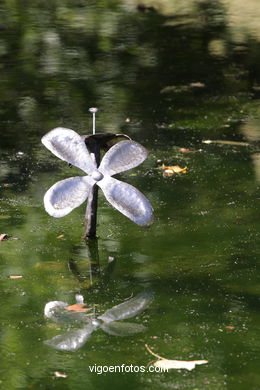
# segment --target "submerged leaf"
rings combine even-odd
[[[55,377],[60,378],[66,378],[67,376],[67,374],[59,372],[60,371],[55,371],[54,373]]]
[[[75,312],[85,312],[90,310],[90,308],[86,308],[84,303],[77,303],[66,307],[67,310]]]
[[[163,164],[162,166],[163,174],[164,177],[171,176],[179,174],[186,174],[187,172],[187,167],[182,168],[179,166],[178,165],[174,166],[167,166]]]
[[[227,329],[234,330],[235,328],[235,327],[231,325],[228,325],[224,327]]]

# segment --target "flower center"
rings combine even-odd
[[[98,181],[102,180],[104,176],[103,175],[102,173],[97,170],[95,171],[91,174],[92,178],[96,181]]]

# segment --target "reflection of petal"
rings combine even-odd
[[[56,321],[56,317],[58,313],[58,316],[60,312],[63,312],[68,305],[68,304],[62,301],[50,301],[45,305],[44,312],[45,317],[52,319]]]
[[[45,341],[44,343],[55,348],[55,349],[67,351],[76,350],[82,346],[90,336],[92,332],[97,328],[91,324],[89,324],[82,329],[81,329],[70,331],[67,333],[60,335],[58,335],[49,340]]]
[[[103,191],[106,198],[114,207],[137,224],[142,226],[146,226],[152,223],[153,215],[153,211],[152,207],[149,202],[143,194],[134,187],[128,184],[108,176],[107,175],[104,179],[98,182],[97,183]]]
[[[90,175],[96,168],[96,164],[91,157],[88,151],[84,141],[79,134],[77,134],[74,130],[59,127],[52,130],[45,135],[42,139],[42,143],[55,155],[61,159],[81,169]]]
[[[46,304],[44,310],[44,316],[56,322],[63,322],[80,323],[85,322],[88,318],[86,313],[79,312],[75,312],[68,310],[68,304],[64,302],[60,301],[51,301]]]
[[[137,333],[142,332],[146,330],[146,328],[144,325],[132,323],[124,322],[112,322],[108,323],[104,323],[100,326],[105,332],[111,335],[118,336],[128,336]]]
[[[58,182],[51,187],[46,193],[44,197],[44,205],[47,212],[52,216],[57,218],[62,217],[68,214],[75,208],[81,205],[87,198],[91,189],[95,182],[90,176],[86,176],[84,177],[75,177],[66,179]]]
[[[131,169],[137,166],[143,162],[146,158],[148,153],[146,149],[141,145],[133,141],[121,141],[114,145],[109,150],[104,156],[100,165],[99,170],[102,174],[112,175]]]
[[[126,319],[135,316],[144,310],[151,302],[153,298],[153,293],[141,293],[130,299],[120,304],[109,309],[102,315],[97,317],[107,323],[113,321]]]

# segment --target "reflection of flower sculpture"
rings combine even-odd
[[[52,346],[56,349],[70,351],[75,350],[84,345],[94,331],[100,328],[108,334],[116,336],[129,336],[146,330],[145,326],[141,324],[126,322],[119,322],[121,321],[135,316],[145,310],[151,302],[153,298],[153,294],[148,292],[143,292],[128,300],[107,310],[101,315],[97,317],[91,313],[84,313],[83,310],[89,310],[87,309],[83,309],[84,303],[82,295],[77,295],[76,298],[78,304],[70,306],[66,303],[62,301],[53,301],[46,303],[44,311],[45,317],[55,321],[55,322],[76,324],[83,323],[83,327],[75,329],[71,329],[66,333],[55,336],[52,339],[45,341],[45,344]],[[73,311],[74,306],[80,307],[77,311]]]
[[[88,175],[81,177],[77,176],[60,181],[53,185],[46,193],[44,197],[44,203],[46,211],[52,216],[59,218],[65,216],[75,208],[79,206],[87,199],[93,188],[97,184],[102,190],[109,203],[119,211],[137,224],[143,226],[149,225],[152,221],[153,215],[153,210],[149,202],[143,194],[134,187],[128,184],[111,177],[116,174],[130,169],[135,167],[142,163],[147,157],[147,152],[145,148],[136,142],[128,140],[119,142],[110,148],[103,158],[98,168],[95,161],[89,152],[82,137],[73,130],[62,128],[56,128],[45,135],[42,139],[42,143],[55,155],[61,159],[83,170]]]

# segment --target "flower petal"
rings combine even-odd
[[[126,183],[113,178],[108,176],[106,176],[100,181],[96,183],[103,191],[106,198],[111,204],[114,207],[137,224],[142,226],[146,226],[151,224],[153,219],[153,210],[151,205],[144,195],[134,187]]]
[[[91,189],[96,182],[89,176],[83,177],[74,177],[63,180],[58,182],[51,187],[46,193],[44,197],[44,205],[47,212],[52,216],[58,218],[62,217],[68,214],[75,208],[81,205],[87,198]]]
[[[85,172],[91,174],[96,168],[96,164],[92,158],[86,146],[84,141],[79,134],[72,130],[65,128],[59,127],[52,130],[42,137],[42,143],[55,155],[61,159],[81,169]]]
[[[147,157],[148,153],[146,149],[141,145],[133,141],[128,140],[119,142],[110,148],[108,152],[104,156],[100,165],[98,169],[102,174],[113,175],[133,168],[137,166],[143,162]]]

